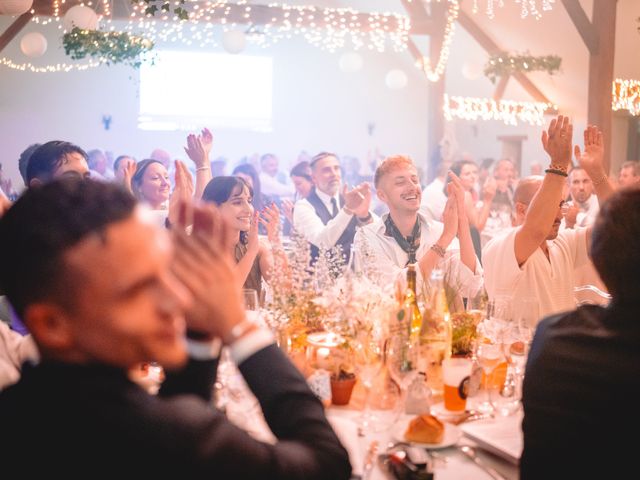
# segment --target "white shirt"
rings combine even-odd
[[[330,248],[334,246],[347,227],[354,215],[347,214],[340,206],[339,195],[337,192],[335,197],[338,207],[338,214],[325,225],[315,211],[314,207],[308,200],[304,199],[299,200],[295,203],[293,217],[293,224],[296,231],[301,234],[311,243],[319,248]],[[327,194],[316,189],[316,193],[320,199],[327,208],[330,213],[334,210],[331,202],[332,197]]]
[[[441,221],[443,212],[447,201],[447,198],[443,191],[444,187],[444,181],[436,177],[422,192],[422,198],[420,212],[429,220]]]
[[[276,178],[271,176],[264,172],[260,172],[259,176],[261,187],[261,192],[266,195],[271,196],[275,196],[283,198],[291,198],[294,196],[295,190],[292,185],[286,185],[279,182]]]
[[[385,235],[387,214],[381,218],[357,230],[354,242],[357,247],[355,255],[357,264],[361,265],[365,262],[375,262],[378,278],[371,279],[384,287],[406,277],[406,265],[408,261],[408,255],[400,246],[392,236]],[[472,272],[460,259],[459,245],[458,240],[454,239],[446,250],[445,256],[437,266],[443,270],[449,279],[449,284],[455,288],[459,289],[459,294],[463,297],[474,297],[482,286],[482,267],[476,258],[476,272]],[[441,222],[429,220],[422,214],[418,213],[421,228],[420,243],[416,253],[417,260],[421,258],[441,236],[444,227]],[[420,269],[417,269],[417,288],[420,292],[424,284]],[[375,258],[368,258],[371,254]]]
[[[515,227],[490,240],[482,251],[483,264],[485,271],[485,286],[490,299],[500,295],[510,296],[514,298],[533,297],[538,298],[540,318],[553,314],[574,309],[576,305],[573,289],[574,285],[574,269],[583,265],[589,261],[587,253],[586,228],[560,231],[556,239],[548,242],[549,260],[539,247],[520,268],[515,256],[515,233],[522,227]]]
[[[31,335],[24,336],[14,331],[4,322],[0,320],[0,390],[18,381],[20,377],[21,367],[25,361],[30,360],[37,362],[39,358],[37,349]]]
[[[592,194],[587,200],[584,205],[585,209],[583,210],[583,206],[575,202],[573,203],[580,207],[580,211],[578,213],[576,217],[576,222],[575,226],[584,227],[590,226],[594,223],[599,211],[599,202],[597,196]]]

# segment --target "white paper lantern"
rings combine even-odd
[[[363,64],[363,60],[361,55],[354,52],[342,54],[339,60],[339,67],[343,72],[352,73],[356,72],[362,69]]]
[[[31,9],[34,0],[0,0],[0,15],[21,15],[25,13]]]
[[[480,77],[483,71],[483,67],[477,62],[470,61],[464,63],[462,67],[462,73],[465,78],[470,80],[474,80]]]
[[[66,12],[63,18],[63,26],[65,30],[69,31],[73,29],[74,26],[84,30],[96,30],[98,26],[98,17],[95,11],[87,6],[75,5]]]
[[[228,30],[223,33],[222,43],[225,50],[229,53],[233,54],[237,54],[244,50],[246,43],[246,36],[244,32],[240,30]]]
[[[46,38],[41,33],[37,32],[32,32],[23,36],[20,42],[20,48],[23,53],[27,56],[32,58],[36,58],[42,56],[46,52],[48,44]]]
[[[396,89],[401,89],[407,86],[408,80],[406,73],[403,70],[395,69],[388,72],[385,78],[385,82],[388,88],[395,90]]]

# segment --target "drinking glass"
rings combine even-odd
[[[243,292],[243,301],[245,310],[253,311],[257,311],[259,307],[257,291],[254,289],[243,289],[242,294]]]
[[[408,388],[418,375],[418,353],[419,347],[417,339],[414,340],[407,330],[407,334],[396,334],[389,338],[387,345],[387,366],[392,379],[396,382],[400,389],[402,396],[402,405],[404,409]]]
[[[507,364],[502,348],[501,342],[496,341],[492,341],[488,338],[484,338],[478,342],[476,352],[476,359],[483,371],[483,379],[481,387],[482,397],[476,409],[483,413],[493,412],[494,408],[491,403],[489,392],[496,385],[502,384],[506,376]]]
[[[514,302],[514,334],[518,342],[522,342],[522,347],[514,348],[511,349],[515,361],[518,374],[523,375],[526,361],[535,329],[540,319],[539,308],[539,304],[536,298],[532,297],[524,297]]]

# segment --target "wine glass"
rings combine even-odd
[[[501,343],[485,337],[478,342],[475,355],[478,363],[481,367],[483,371],[483,382],[481,389],[483,396],[476,408],[483,413],[492,413],[495,408],[491,405],[489,392],[495,385],[503,382],[506,375],[507,365]]]
[[[517,341],[522,342],[522,347],[517,349],[511,348],[516,361],[517,373],[524,375],[524,369],[526,361],[535,329],[540,319],[539,308],[539,303],[535,297],[524,297],[514,302],[514,330]]]
[[[259,307],[257,291],[254,289],[243,289],[242,291],[243,297],[243,301],[245,310],[252,311],[257,311]]]
[[[388,339],[387,348],[387,364],[391,377],[399,386],[402,396],[402,403],[403,409],[406,399],[406,395],[408,388],[418,375],[418,360],[419,356],[418,351],[419,347],[417,339],[413,339],[408,330],[405,334],[396,334]]]

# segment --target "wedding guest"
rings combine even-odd
[[[126,155],[121,155],[115,159],[113,168],[114,170],[114,179],[116,182],[121,184],[133,194],[131,183],[137,167],[137,163],[134,158]]]
[[[135,173],[132,178],[132,189],[136,198],[145,203],[153,210],[166,210],[168,207],[168,202],[171,192],[171,185],[167,169],[162,162],[152,159],[145,159],[138,162]]]
[[[371,202],[371,189],[369,183],[365,182],[349,190],[346,185],[342,186],[342,181],[340,164],[336,155],[328,152],[321,152],[314,157],[310,163],[314,187],[306,198],[296,201],[293,215],[294,227],[297,232],[303,235],[311,245],[312,258],[316,259],[320,248],[330,249],[338,245],[342,248],[345,261],[349,259],[351,247],[357,226],[367,224],[373,220],[373,214],[369,211]]]
[[[475,256],[464,206],[464,191],[459,179],[454,175],[449,187],[450,193],[443,214],[443,223],[427,219],[420,211],[422,193],[418,173],[411,159],[403,156],[393,156],[385,159],[376,169],[374,179],[377,196],[389,207],[389,213],[357,231],[355,244],[366,243],[374,258],[363,258],[364,252],[358,251],[358,264],[365,262],[374,262],[379,278],[375,279],[384,286],[406,277],[406,265],[417,262],[417,278],[420,292],[424,283],[423,279],[428,279],[432,270],[439,264],[449,273],[449,283],[458,287],[463,296],[474,296],[482,285],[482,270]]]
[[[627,161],[622,164],[619,171],[618,181],[618,185],[622,188],[632,186],[636,187],[640,186],[640,161]]]
[[[295,190],[294,200],[284,199],[283,198],[281,206],[286,220],[283,234],[288,235],[293,227],[293,209],[295,201],[306,198],[312,191],[314,184],[313,184],[311,167],[309,162],[303,160],[296,164],[290,171],[290,177],[293,183]]]
[[[166,231],[154,227],[133,197],[116,184],[69,178],[28,190],[0,221],[0,284],[28,326],[41,354],[41,363],[24,371],[19,382],[0,393],[0,449],[5,467],[26,477],[63,476],[77,479],[92,471],[111,478],[126,474],[134,477],[227,478],[348,479],[350,474],[348,456],[325,417],[323,408],[300,374],[272,341],[271,334],[246,321],[237,281],[227,251],[225,226],[213,209],[184,205],[171,242]],[[225,416],[211,405],[220,344],[227,345],[245,380],[261,404],[265,418],[277,441],[263,444],[229,422]],[[156,397],[128,379],[129,369],[154,359],[170,372]],[[190,236],[184,232],[185,218],[194,218]]]
[[[101,149],[94,149],[87,152],[88,162],[92,178],[99,180],[112,180],[114,177],[114,172],[110,168],[107,156]]]
[[[273,202],[270,197],[262,193],[259,175],[255,168],[249,164],[240,164],[235,167],[232,172],[232,175],[242,178],[252,190],[252,204],[255,211],[260,211],[265,207],[272,204]]]
[[[56,140],[45,143],[36,148],[29,158],[26,171],[27,180],[26,184],[30,187],[48,182],[55,178],[65,175],[77,175],[88,178],[90,173],[87,161],[87,154],[83,149],[69,142]]]
[[[274,263],[272,248],[280,244],[279,227],[279,211],[274,204],[268,205],[259,211],[255,210],[252,203],[253,190],[243,178],[234,176],[220,176],[211,180],[204,191],[202,199],[207,202],[215,203],[221,216],[227,223],[228,227],[227,232],[232,255],[237,265],[237,276],[244,288],[256,290],[260,299],[263,279],[268,282],[272,274]],[[263,225],[267,233],[268,242],[261,241],[258,235],[258,224]]]
[[[640,287],[637,276],[640,269],[640,189],[623,189],[612,195],[602,206],[593,228],[590,252],[596,268],[614,298],[607,308],[592,305],[582,306],[572,312],[559,314],[544,319],[538,326],[530,350],[524,378],[523,397],[524,417],[523,421],[524,447],[520,461],[521,480],[549,478],[627,478],[637,469],[636,443],[632,440],[640,429],[640,420],[633,410],[634,399],[640,396]]]
[[[294,194],[294,190],[285,174],[279,170],[279,160],[277,156],[271,153],[268,153],[261,156],[260,161],[260,172],[259,176],[264,194],[281,200],[285,198],[292,198]]]
[[[34,151],[42,144],[38,143],[35,143],[30,145],[20,154],[18,162],[18,166],[21,177],[25,186],[29,185],[27,178],[27,167],[29,159]]]
[[[593,224],[598,213],[599,209],[598,199],[594,192],[593,182],[584,169],[578,166],[571,169],[568,177],[568,181],[571,204],[568,212],[564,219],[566,228],[574,228],[575,226],[584,227]]]
[[[575,305],[573,271],[589,261],[587,253],[591,230],[582,228],[559,231],[562,217],[563,193],[572,155],[572,136],[573,128],[568,117],[560,115],[550,123],[548,130],[543,132],[542,143],[550,158],[551,163],[544,177],[528,177],[520,181],[514,195],[517,226],[490,240],[483,249],[483,261],[486,289],[490,299],[500,294],[516,298],[530,296],[538,299],[541,316],[574,309]],[[599,200],[603,201],[613,190],[603,169],[604,146],[601,132],[594,126],[589,126],[584,133],[584,152],[576,145],[575,154],[581,167],[585,169],[592,179]]]

